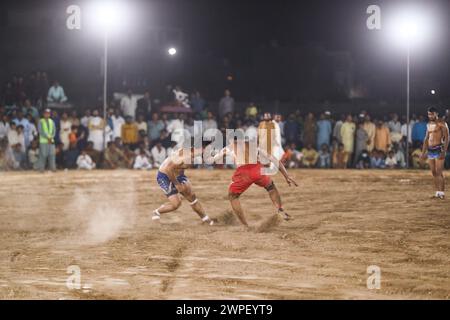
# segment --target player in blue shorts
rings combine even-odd
[[[429,123],[427,125],[427,130],[425,139],[423,144],[422,159],[428,157],[428,161],[434,178],[434,182],[436,190],[436,194],[432,198],[445,199],[445,179],[443,174],[445,157],[449,144],[449,129],[446,123],[438,117],[437,108],[431,107],[428,110]]]
[[[180,207],[181,203],[181,199],[180,194],[188,201],[192,208],[199,216],[203,222],[212,225],[213,221],[206,215],[204,210],[197,198],[188,179],[184,173],[184,170],[190,167],[193,162],[194,154],[194,148],[183,148],[176,151],[162,163],[157,174],[157,182],[167,197],[168,201],[153,212],[152,220],[159,220],[162,214],[174,211]]]

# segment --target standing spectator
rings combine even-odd
[[[391,143],[389,128],[384,125],[383,121],[379,120],[377,124],[375,138],[375,149],[382,151],[385,153],[389,150]]]
[[[56,129],[54,121],[50,117],[51,112],[49,108],[44,111],[43,118],[39,122],[38,129],[40,138],[39,139],[39,154],[40,170],[42,173],[45,169],[48,160],[50,170],[54,171],[56,170],[55,155],[56,157],[55,148],[55,141]]]
[[[47,102],[50,103],[63,103],[67,101],[67,97],[66,96],[63,88],[59,83],[56,79],[48,91],[47,98]]]
[[[78,169],[91,170],[96,168],[96,164],[87,153],[86,150],[82,150],[80,155],[78,157],[76,163],[77,163],[77,167]]]
[[[329,145],[327,144],[322,144],[321,148],[318,155],[318,167],[321,168],[330,168],[331,166],[331,156],[329,150]]]
[[[34,119],[40,118],[39,117],[39,112],[37,108],[33,106],[32,105],[30,100],[28,99],[27,98],[24,102],[24,106],[23,106],[22,110],[24,114],[24,115],[31,114]]]
[[[360,122],[358,124],[358,128],[356,132],[356,139],[355,158],[355,162],[357,161],[360,155],[363,150],[367,150],[369,137],[367,133],[364,128],[365,127],[364,123]]]
[[[219,103],[219,116],[222,117],[227,114],[229,113],[233,113],[234,111],[234,100],[231,96],[231,94],[230,90],[226,89],[224,93],[224,97],[222,97]]]
[[[70,142],[69,139],[69,135],[71,132],[72,124],[69,119],[68,116],[67,112],[63,112],[61,117],[60,124],[60,140],[62,144],[63,142],[63,150],[66,151],[69,149]]]
[[[345,119],[345,115],[342,114],[339,120],[337,120],[334,126],[333,133],[333,138],[337,141],[338,145],[340,143],[342,143],[341,128],[343,124]]]
[[[390,138],[391,142],[400,142],[402,138],[401,127],[402,126],[398,118],[398,115],[394,113],[391,117],[391,121],[388,122],[388,126],[390,134]]]
[[[151,150],[152,157],[154,161],[154,165],[155,167],[159,167],[166,158],[167,154],[166,155],[166,150],[162,145],[160,141],[157,141],[157,142],[153,148]]]
[[[152,118],[148,123],[148,136],[151,141],[154,141],[159,138],[161,132],[164,128],[165,127],[163,122],[159,118],[158,113],[154,113],[152,114]]]
[[[10,129],[9,120],[8,116],[5,114],[3,114],[0,121],[0,142],[5,139],[7,138],[8,133]]]
[[[146,120],[145,122],[145,117],[141,114],[139,114],[137,118],[137,125],[139,133],[141,131],[143,131],[147,136],[148,126]]]
[[[332,130],[331,122],[323,112],[320,116],[319,120],[317,122],[317,148],[318,150],[322,148],[323,144],[330,146],[330,141]]]
[[[332,159],[332,164],[333,168],[342,169],[343,169],[347,168],[349,156],[347,151],[345,150],[344,145],[343,143],[339,143],[337,149],[333,150]]]
[[[123,96],[120,102],[120,104],[121,110],[125,118],[130,117],[134,120],[136,115],[137,103],[136,98],[134,97],[131,89],[128,89],[127,94]]]
[[[365,130],[368,136],[367,145],[365,148],[369,153],[374,149],[375,139],[376,126],[375,125],[371,120],[370,116],[367,114],[364,119],[363,129]]]
[[[128,145],[134,148],[134,147],[138,141],[138,127],[136,123],[133,120],[131,116],[127,116],[125,124],[122,127],[122,133],[121,138],[124,145]]]
[[[88,140],[93,142],[94,148],[96,150],[101,152],[104,148],[104,136],[105,124],[104,119],[99,116],[99,112],[98,110],[94,110],[91,119],[90,119],[88,124],[89,134]]]
[[[113,127],[113,138],[121,137],[122,133],[122,127],[125,122],[125,119],[121,116],[120,111],[117,107],[115,110],[114,108],[114,115],[111,116],[112,123]]]
[[[200,92],[199,91],[195,91],[195,92],[191,94],[191,106],[194,113],[200,113],[204,111],[206,106],[206,102],[200,94]],[[219,109],[220,111],[220,107],[219,105]]]
[[[139,117],[139,115],[142,115],[146,122],[149,118],[150,113],[151,114],[152,109],[150,93],[148,90],[144,93],[144,96],[138,100],[137,101],[136,115]]]
[[[412,129],[411,137],[412,139],[412,143],[423,143],[426,134],[427,128],[427,123],[422,115],[419,115],[418,120],[414,125]]]
[[[316,135],[317,127],[315,119],[313,113],[308,113],[308,114],[304,122],[304,134],[303,139],[304,145],[307,145],[316,146]]]
[[[346,121],[342,124],[341,129],[341,136],[345,151],[347,152],[347,156],[350,164],[354,150],[355,132],[356,128],[355,124],[351,115],[349,114],[346,119]]]
[[[23,129],[25,139],[24,143],[25,143],[24,147],[27,148],[29,145],[31,141],[30,139],[29,141],[30,135],[30,123],[28,119],[24,117],[24,114],[21,108],[17,112],[17,118],[16,118],[13,120],[17,126],[21,126],[20,125],[24,128]]]
[[[303,156],[302,161],[303,166],[307,168],[312,168],[316,167],[317,163],[318,157],[319,156],[317,152],[313,147],[312,144],[308,144],[302,151]]]
[[[13,121],[10,125],[10,130],[8,134],[8,138],[9,146],[12,152],[14,160],[18,165],[15,166],[16,169],[25,168],[26,152],[25,144],[25,140],[23,126],[21,125],[16,126],[16,125]]]
[[[288,118],[284,125],[284,133],[286,138],[286,142],[287,144],[294,143],[298,144],[299,130],[299,125],[297,121],[295,119],[295,114],[291,113]]]
[[[150,160],[148,157],[146,153],[146,150],[142,148],[140,148],[139,151],[139,153],[135,159],[133,167],[135,169],[142,169],[147,170],[152,169],[152,163],[151,165]]]
[[[72,124],[73,125],[79,127],[81,124],[81,122],[79,118],[78,117],[77,110],[72,110],[70,114],[70,118],[69,116],[70,121]]]
[[[36,119],[38,118],[33,118],[31,114],[28,114],[27,117],[29,129],[28,130],[28,138],[24,139],[29,142],[28,143],[27,147],[29,147],[29,146],[33,140],[35,140],[38,136],[38,131],[36,125]]]
[[[214,130],[218,129],[218,126],[217,121],[216,121],[212,112],[208,112],[206,120],[203,120],[203,132],[205,133],[205,137],[210,137],[215,136],[215,132],[211,132],[211,129]],[[207,131],[210,130],[209,132]]]
[[[92,116],[91,111],[90,109],[86,109],[84,112],[84,116],[81,119],[81,125],[82,125],[86,128],[88,128],[90,120],[91,120]]]

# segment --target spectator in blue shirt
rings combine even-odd
[[[423,142],[425,138],[427,128],[427,124],[422,115],[420,115],[418,120],[414,125],[412,130],[411,137],[413,143],[418,142]]]
[[[320,118],[317,122],[317,150],[319,150],[323,144],[330,145],[330,139],[332,131],[332,127],[330,121],[325,114],[320,114]]]

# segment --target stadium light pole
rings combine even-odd
[[[108,44],[109,36],[113,29],[118,29],[119,27],[118,23],[123,20],[123,10],[117,1],[106,1],[106,0],[96,3],[95,10],[94,9],[95,15],[96,23],[101,30],[103,37],[104,52],[103,53],[103,115],[104,123],[103,136],[103,140],[104,148],[106,148],[106,135],[107,115],[107,111],[108,105],[107,100],[108,80],[107,82],[108,74]]]
[[[422,16],[416,12],[411,10],[403,10],[401,15],[397,16],[394,20],[392,33],[396,42],[402,44],[405,50],[406,58],[406,135],[406,165],[409,169],[409,142],[410,120],[410,76],[411,54],[412,46],[418,42],[423,34],[425,26]]]

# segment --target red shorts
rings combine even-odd
[[[232,177],[232,182],[229,187],[229,192],[237,194],[240,194],[244,192],[254,183],[259,186],[263,187],[267,187],[272,181],[270,177],[266,175],[261,174],[262,164],[249,164],[238,167]]]

